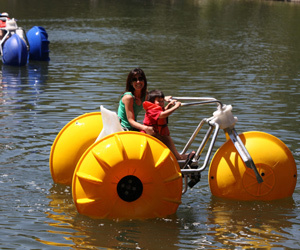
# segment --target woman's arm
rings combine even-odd
[[[123,102],[125,106],[125,108],[127,119],[131,126],[139,130],[142,130],[151,135],[155,134],[153,127],[147,126],[139,123],[135,121],[135,118],[133,106],[134,99],[132,96],[128,95],[124,95],[122,99]]]

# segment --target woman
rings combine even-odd
[[[148,134],[153,135],[154,131],[153,127],[144,125],[137,122],[136,119],[138,114],[143,108],[143,103],[145,99],[147,92],[147,80],[144,72],[141,68],[136,68],[129,72],[127,79],[125,92],[122,96],[120,102],[119,101],[118,115],[121,120],[122,127],[128,130],[139,131],[143,130]]]

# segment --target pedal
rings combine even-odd
[[[201,177],[201,173],[200,172],[198,173],[192,173],[190,176],[190,181],[188,182],[188,186],[191,188],[194,186],[200,181]]]
[[[195,155],[195,153],[193,150],[188,156],[183,165],[182,168],[183,169],[188,167],[189,168],[197,168],[197,166],[195,167],[196,166],[192,166],[193,161],[192,161]]]

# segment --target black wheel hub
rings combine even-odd
[[[117,192],[120,198],[125,201],[127,202],[131,202],[136,200],[142,195],[143,189],[143,185],[140,179],[135,176],[131,175],[129,175],[122,178],[117,185]]]

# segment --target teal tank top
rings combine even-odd
[[[126,128],[130,130],[137,130],[131,126],[127,119],[126,111],[125,110],[125,106],[123,102],[122,101],[123,96],[126,95],[130,95],[135,99],[134,95],[130,92],[125,92],[121,97],[121,98],[119,102],[118,112],[118,116],[121,120],[121,123],[122,127]],[[133,105],[135,120],[135,121],[137,120],[137,116],[139,113],[143,108],[143,104],[139,105],[137,105],[134,99]],[[145,96],[142,100],[142,104],[144,102],[145,98]]]

